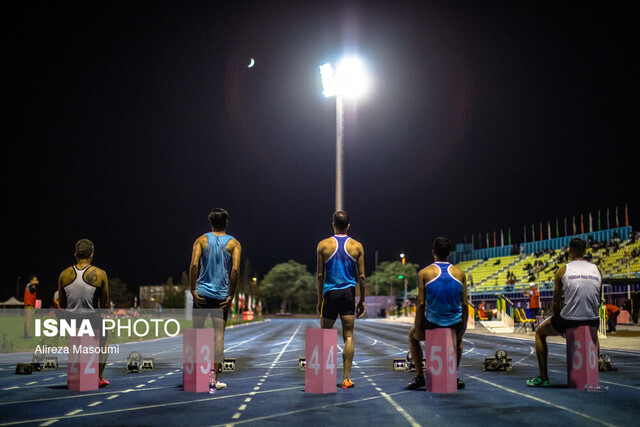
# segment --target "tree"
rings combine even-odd
[[[403,266],[401,261],[394,261],[392,262],[386,261],[379,264],[377,268],[367,279],[367,290],[369,295],[389,295],[390,289],[392,296],[404,291],[404,279],[407,278],[408,292],[416,287],[418,264],[407,263]]]
[[[316,286],[314,276],[308,272],[305,265],[304,265],[291,260],[287,262],[279,264],[273,267],[260,283],[260,291],[268,311],[272,312],[279,311],[283,312],[288,311],[296,311],[300,312],[313,313],[317,305]]]
[[[166,282],[162,284],[163,290],[162,296],[159,302],[165,308],[185,308],[185,291],[189,285],[187,272],[182,272],[180,285],[175,285],[172,277],[169,277]]]
[[[127,290],[127,284],[119,278],[111,278],[108,281],[109,298],[116,308],[130,308],[133,304],[132,305],[133,298],[133,294]]]

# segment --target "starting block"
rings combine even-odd
[[[506,350],[497,350],[494,357],[486,357],[483,366],[485,371],[513,371],[512,357],[508,356]]]
[[[155,362],[153,357],[143,357],[139,369],[142,371],[148,371],[153,370],[155,366]]]
[[[586,326],[580,326],[576,328],[567,329],[566,334],[567,375],[568,379],[568,388],[583,389],[588,385],[599,386],[598,361],[597,336],[597,328]]]
[[[336,361],[337,351],[337,329],[306,329],[305,374],[305,392],[312,393],[332,393],[336,392],[337,374],[337,365]]]
[[[33,369],[32,364],[28,363],[18,363],[16,367],[15,375],[16,374],[23,375],[28,374],[32,374]]]
[[[415,372],[416,370],[415,364],[413,361],[412,356],[410,351],[407,351],[406,359],[398,358],[393,358],[393,370],[402,370],[408,372]],[[426,363],[424,357],[422,360],[422,364],[423,372],[426,368]]]
[[[457,366],[456,337],[455,332],[449,328],[440,328],[425,331],[425,338],[426,366],[425,373],[426,391],[441,393],[449,393],[457,391]]]
[[[231,372],[235,371],[236,367],[236,359],[234,358],[224,358],[221,367],[221,372]]]
[[[299,360],[298,364],[299,370],[305,370],[306,368],[306,357],[300,357]]]
[[[183,333],[183,390],[189,392],[209,392],[209,377],[211,369],[213,369],[214,347],[214,329],[186,328]]]
[[[68,355],[68,389],[75,391],[85,391],[98,390],[98,383],[99,379],[98,374],[100,354],[94,351],[99,348],[99,344],[98,331],[94,331],[95,335],[94,337],[84,335],[77,337],[69,336],[68,341],[69,352]],[[94,350],[92,353],[90,349]]]

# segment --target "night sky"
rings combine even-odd
[[[575,215],[612,211],[618,206],[622,222],[625,203],[635,227],[640,210],[636,148],[638,141],[638,7],[628,2],[439,2],[218,1],[20,2],[3,16],[4,106],[2,172],[3,228],[2,301],[15,293],[17,277],[21,277],[20,297],[28,274],[38,274],[43,288],[52,292],[60,270],[73,263],[74,241],[89,237],[96,245],[95,264],[134,287],[158,284],[187,270],[193,241],[210,228],[206,216],[212,207],[225,207],[230,213],[229,233],[237,237],[260,278],[275,264],[293,259],[315,269],[316,243],[331,234],[335,179],[335,100],[324,98],[318,66],[357,52],[371,72],[375,85],[367,97],[345,107],[345,209],[351,214],[351,235],[364,244],[368,273],[373,269],[376,249],[381,261],[398,259],[401,252],[421,267],[429,263],[432,238],[443,234],[458,242],[511,227],[513,242],[521,242],[523,226],[556,220]]]

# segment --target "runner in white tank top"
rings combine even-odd
[[[602,300],[602,274],[598,267],[588,262],[584,258],[586,250],[586,242],[579,238],[573,238],[569,245],[569,252],[572,261],[560,268],[556,274],[553,298],[553,316],[544,321],[536,330],[536,354],[540,371],[540,375],[526,381],[528,386],[537,387],[549,385],[547,362],[548,350],[546,340],[548,336],[564,335],[565,330],[585,325],[596,329],[599,325],[599,307]],[[594,333],[598,351],[597,334]],[[564,308],[562,303],[564,295]]]

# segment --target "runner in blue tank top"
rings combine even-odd
[[[334,236],[323,240],[317,246],[317,270],[318,312],[321,316],[321,328],[326,329],[332,328],[339,314],[341,319],[344,343],[343,358],[343,377],[342,388],[352,388],[354,385],[350,378],[350,371],[354,353],[353,340],[353,333],[355,316],[362,317],[365,312],[365,290],[364,251],[361,244],[346,235],[349,225],[349,215],[343,211],[337,211],[333,217]],[[356,308],[356,282],[359,288],[360,298]]]
[[[418,296],[415,323],[409,334],[409,343],[413,360],[420,361],[423,357],[420,341],[425,341],[425,329],[450,328],[456,332],[457,352],[457,365],[459,366],[462,353],[462,338],[466,329],[468,314],[466,279],[464,272],[446,261],[451,252],[452,245],[450,240],[444,237],[439,237],[434,240],[432,252],[435,262],[419,272]],[[416,377],[405,389],[414,390],[425,386],[422,363],[416,363]],[[458,389],[464,388],[464,383],[458,378]]]
[[[228,312],[233,300],[239,276],[239,270],[241,254],[241,245],[236,239],[226,233],[228,221],[228,214],[226,210],[217,207],[211,211],[208,217],[211,225],[212,231],[199,237],[194,244],[189,272],[189,278],[193,300],[193,328],[203,328],[206,320],[210,315],[215,331],[215,360],[214,367],[218,378],[224,346],[224,334]],[[226,389],[226,384],[217,381],[216,389]],[[218,317],[222,309],[222,320]]]

